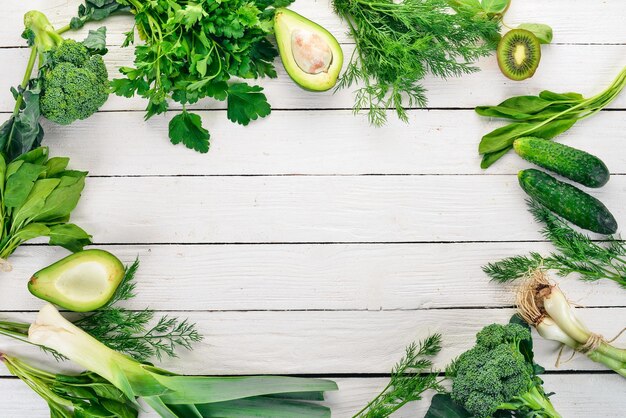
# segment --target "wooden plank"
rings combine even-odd
[[[196,323],[205,340],[195,346],[193,352],[181,351],[179,359],[167,359],[161,365],[167,369],[186,374],[219,374],[223,375],[268,374],[350,374],[387,373],[402,355],[407,344],[438,331],[444,336],[444,350],[435,360],[436,368],[442,368],[473,345],[476,332],[487,324],[508,322],[514,311],[510,309],[442,309],[414,311],[300,311],[278,312],[265,311],[249,312],[163,312],[170,315],[185,317]],[[593,331],[612,338],[623,326],[606,318],[624,318],[626,308],[586,308],[578,310],[579,316]],[[560,348],[557,344],[537,337],[534,342],[537,362],[552,371],[556,370],[555,363]],[[29,347],[17,342],[9,341],[5,338],[0,339],[4,352],[41,360],[43,354],[35,347]],[[604,370],[604,366],[591,362],[586,356],[578,355],[557,369],[561,371],[585,371]],[[33,321],[34,313],[22,314],[7,312],[1,315],[8,320]],[[47,359],[48,364],[59,367],[54,360]],[[207,292],[202,296],[209,299],[213,296]],[[60,367],[67,369],[71,365],[63,363]],[[614,344],[624,343],[626,336]]]
[[[512,306],[514,287],[491,283],[481,269],[485,263],[532,250],[547,253],[552,247],[544,243],[477,243],[479,244],[315,245],[117,246],[100,247],[117,255],[126,263],[130,263],[138,256],[142,264],[136,277],[138,297],[126,305],[133,309],[151,308],[161,310],[330,310],[374,310],[425,309],[459,307],[495,307]],[[2,310],[38,310],[42,303],[28,292],[25,281],[36,271],[54,262],[68,253],[63,249],[39,246],[28,246],[20,249],[10,260],[14,268],[11,273],[1,273],[4,291],[0,293]],[[589,307],[618,306],[624,303],[624,294],[614,282],[581,283],[573,278],[557,279],[570,299],[580,305]]]
[[[564,416],[570,418],[587,418],[591,416],[599,416],[621,418],[626,405],[623,395],[624,379],[616,375],[587,375],[565,374],[563,375],[546,375],[544,386],[547,390],[557,392],[551,399],[557,410]],[[338,378],[334,379],[339,385],[339,391],[326,393],[326,405],[331,407],[333,418],[349,418],[377,394],[388,381],[383,378]],[[23,418],[24,411],[28,409],[30,418],[47,418],[49,414],[45,402],[20,381],[15,379],[0,379],[0,408],[5,418]],[[393,418],[412,418],[423,416],[429,405],[429,400],[432,394],[428,393],[423,400],[408,405],[395,414]],[[140,418],[154,418],[159,417],[153,411],[140,413]]]
[[[626,6],[620,0],[611,0],[598,3],[579,0],[569,0],[566,10],[560,2],[547,2],[538,0],[513,1],[506,16],[506,23],[511,26],[527,22],[547,23],[554,28],[554,42],[563,43],[610,43],[623,42],[622,18],[626,12]],[[27,3],[19,2],[12,2],[7,5],[0,21],[0,46],[16,46],[24,43],[20,37],[23,27],[21,16],[28,10],[37,9],[46,13],[54,25],[62,26],[68,23],[71,17],[75,15],[80,0],[31,0]],[[338,38],[339,42],[353,42],[347,35],[347,28],[333,12],[330,0],[310,1],[300,0],[293,4],[292,9],[325,27]],[[128,16],[112,17],[105,23],[108,29],[108,41],[113,45],[120,45],[124,38],[123,33],[130,29],[131,21]],[[69,36],[84,38],[85,30]],[[602,22],[602,30],[598,30],[598,22]],[[96,27],[101,23],[95,22],[91,27]]]
[[[159,117],[144,124],[142,114],[137,112],[102,112],[85,121],[69,126],[47,124],[45,144],[49,145],[54,155],[70,156],[73,167],[87,168],[93,176],[156,175],[220,175],[243,174],[250,175],[317,174],[514,174],[530,165],[512,153],[486,171],[480,168],[477,145],[482,135],[501,125],[501,121],[478,117],[473,111],[453,111],[439,110],[410,112],[411,126],[394,120],[383,128],[375,129],[345,111],[276,111],[268,118],[247,127],[231,124],[222,112],[201,112],[212,133],[212,148],[208,154],[200,154],[170,143],[168,139],[168,119]],[[613,173],[624,173],[626,169],[626,154],[613,151],[623,146],[623,139],[618,133],[626,130],[626,119],[623,112],[602,112],[596,116],[581,122],[559,138],[561,142],[587,151],[602,158]],[[301,128],[315,125],[315,130]]]
[[[72,218],[92,234],[96,243],[166,243],[379,242],[502,241],[535,240],[542,238],[524,204],[525,196],[514,176],[280,176],[276,177],[167,177],[89,178],[83,197]],[[626,186],[626,176],[616,176],[603,189],[591,192],[603,201],[618,219],[626,219],[626,209],[621,203],[622,192]]]
[[[534,77],[521,83],[513,82],[502,75],[494,57],[485,58],[479,64],[481,71],[464,77],[445,80],[428,77],[423,82],[428,91],[429,108],[472,108],[478,105],[494,105],[507,98],[516,95],[535,94],[544,89],[559,91],[574,91],[589,95],[597,94],[608,86],[626,64],[626,44],[616,45],[595,45],[554,45],[543,49],[541,66]],[[276,109],[321,109],[352,108],[354,102],[352,90],[344,89],[334,95],[332,91],[321,93],[306,92],[293,83],[277,62],[279,73],[278,79],[259,80],[259,84],[263,85],[270,104]],[[11,112],[15,103],[8,89],[22,80],[28,51],[24,49],[0,49],[0,62],[12,63],[6,68],[0,83],[0,111]],[[119,66],[132,65],[133,53],[130,48],[122,49],[112,48],[106,59],[109,68],[110,78],[117,78]],[[147,101],[137,97],[129,99],[112,95],[102,110],[131,110],[144,111]],[[206,99],[189,108],[212,109],[225,109],[225,103]],[[621,95],[611,107],[626,108],[626,95]],[[347,55],[351,54],[352,46],[344,48]],[[367,124],[366,118],[361,118],[363,124]],[[225,120],[224,115],[220,115],[220,120]]]

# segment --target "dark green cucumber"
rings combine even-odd
[[[522,189],[531,197],[558,215],[568,220],[579,227],[598,233],[608,235],[614,234],[617,230],[617,223],[614,217],[602,202],[572,185],[560,181],[546,173],[535,169],[527,169],[519,172],[518,177]]]
[[[588,187],[595,188],[601,187],[608,182],[610,174],[605,164],[598,158],[588,153],[565,145],[541,138],[529,137],[515,139],[513,146],[516,153],[526,160],[534,164],[556,173],[571,180]]]

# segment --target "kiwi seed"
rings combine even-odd
[[[539,64],[541,56],[541,51],[539,39],[532,32],[522,29],[513,29],[504,35],[499,42],[497,49],[497,58],[500,69],[505,76],[516,81],[523,80],[533,76]]]

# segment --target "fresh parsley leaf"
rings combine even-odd
[[[193,149],[199,152],[204,153],[208,152],[210,140],[210,136],[208,131],[202,127],[202,122],[199,115],[183,110],[181,113],[172,118],[169,124],[169,135],[170,139],[173,144],[178,144],[182,142],[187,148]]]
[[[259,86],[250,86],[245,83],[237,83],[230,86],[228,92],[227,116],[229,120],[245,126],[252,120],[256,120],[259,117],[265,117],[271,113],[271,108],[265,96],[262,92],[263,88]]]

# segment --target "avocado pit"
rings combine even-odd
[[[303,29],[297,29],[292,32],[291,42],[293,58],[300,69],[306,73],[311,74],[317,74],[328,71],[332,63],[333,56],[331,48],[325,40],[319,35],[311,31]]]

